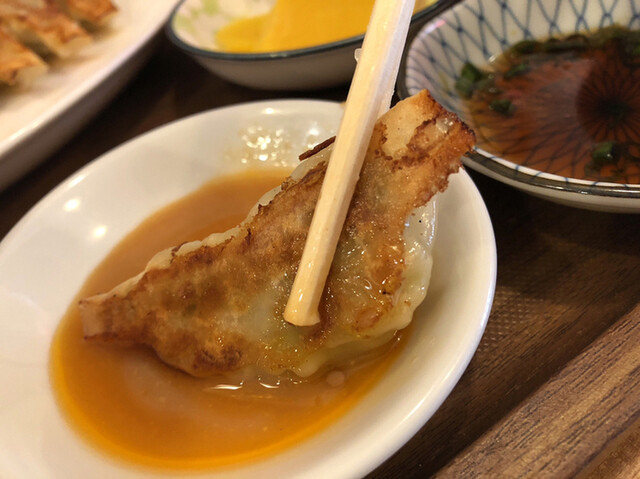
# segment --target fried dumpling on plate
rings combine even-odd
[[[0,23],[0,82],[11,86],[19,83],[26,84],[30,83],[33,79],[41,75],[47,71],[47,65],[39,56],[18,41]]]
[[[86,22],[94,26],[102,26],[108,23],[114,17],[118,10],[111,0],[56,0],[62,9],[69,13],[70,16],[78,21]]]
[[[430,245],[433,232],[433,205],[427,201],[447,187],[447,176],[460,168],[459,158],[473,146],[474,134],[453,114],[443,109],[426,91],[397,104],[377,121],[319,307],[321,323],[302,327],[288,324],[282,316],[291,288],[330,155],[330,148],[324,148],[305,159],[283,184],[263,197],[244,222],[232,230],[168,249],[153,257],[142,273],[115,287],[112,291],[81,300],[80,309],[86,339],[94,341],[143,344],[152,347],[163,361],[198,377],[250,368],[275,374],[288,370],[304,377],[312,374],[325,364],[367,351],[389,341],[397,330],[406,327],[426,293],[431,267]]]
[[[71,55],[92,42],[91,37],[87,31],[61,11],[52,0],[0,0],[0,23],[10,30],[22,43],[34,48],[38,51],[45,50],[63,58]]]

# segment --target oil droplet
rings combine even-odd
[[[327,374],[326,381],[330,386],[336,388],[341,386],[345,383],[346,377],[345,373],[341,371],[335,370]]]

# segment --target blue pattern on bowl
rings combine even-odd
[[[468,121],[461,100],[454,90],[454,85],[464,63],[468,61],[481,67],[513,44],[523,39],[537,39],[580,32],[592,32],[604,27],[615,24],[634,29],[640,28],[640,6],[636,0],[464,0],[424,26],[414,39],[409,49],[400,81],[401,95],[412,95],[425,88],[443,105]],[[468,166],[487,173],[489,169],[492,177],[500,177],[538,187],[576,193],[629,198],[640,201],[640,185],[629,185],[588,181],[558,176],[515,164],[478,148],[465,159]]]

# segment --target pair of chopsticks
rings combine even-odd
[[[309,230],[305,246],[284,314],[285,321],[298,326],[314,325],[320,321],[318,308],[335,251],[355,188],[375,123],[380,116],[389,109],[402,53],[406,39],[415,0],[376,0],[365,36],[361,52],[347,98],[344,113]]]

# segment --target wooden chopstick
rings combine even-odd
[[[339,238],[376,120],[389,108],[401,57],[414,5],[414,0],[376,0],[364,40],[361,53],[348,95],[343,116],[307,237],[305,246],[284,314],[285,320],[295,325],[304,326],[316,324],[319,320],[318,307]]]

